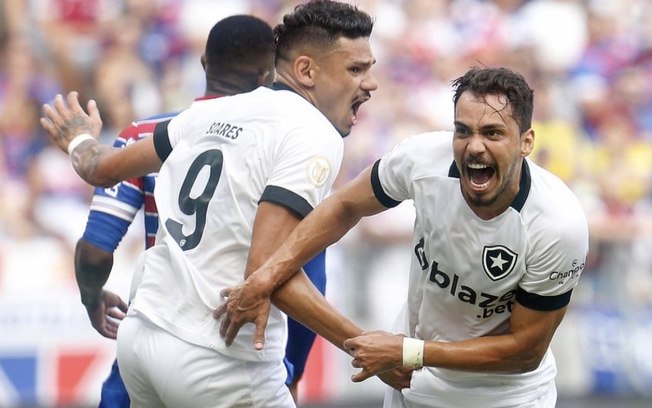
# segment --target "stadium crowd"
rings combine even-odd
[[[471,66],[505,65],[522,73],[535,90],[535,150],[533,159],[561,177],[581,199],[590,222],[591,252],[571,307],[600,304],[618,308],[644,307],[652,305],[652,166],[652,2],[641,0],[358,0],[354,3],[377,19],[371,45],[378,61],[374,71],[381,86],[361,112],[357,126],[345,141],[347,145],[341,181],[348,180],[407,135],[451,127],[453,111],[450,82]],[[83,230],[92,189],[72,173],[67,156],[51,147],[38,122],[41,104],[49,102],[57,92],[79,90],[81,100],[96,99],[102,113],[107,143],[134,118],[183,108],[204,89],[204,77],[198,62],[207,33],[214,21],[231,14],[251,13],[275,25],[283,14],[297,4],[297,0],[3,0],[0,9],[0,244],[46,237],[59,240],[65,251],[70,251]],[[352,305],[352,318],[367,318],[376,323],[385,316],[389,297],[369,295],[403,284],[408,275],[396,273],[398,267],[407,271],[412,212],[407,208],[369,219],[356,228],[354,238],[341,242],[348,268],[359,268],[363,271],[338,278],[344,287],[328,289]]]

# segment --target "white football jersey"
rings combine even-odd
[[[215,349],[236,358],[251,361],[279,360],[283,358],[286,339],[286,317],[273,306],[267,326],[265,348],[256,352],[253,346],[253,324],[244,324],[232,345],[227,348],[219,334],[219,322],[212,317],[212,311],[221,304],[220,290],[243,282],[256,211],[260,201],[269,201],[287,207],[303,217],[323,199],[330,190],[341,163],[344,146],[340,134],[316,108],[299,95],[289,90],[274,90],[262,87],[249,93],[214,99],[195,101],[189,109],[179,114],[167,124],[158,125],[153,136],[157,152],[164,162],[159,173],[155,194],[160,222],[156,245],[144,253],[132,286],[135,290],[129,313],[137,313],[165,330],[190,343]]]
[[[588,247],[588,227],[584,213],[576,197],[557,177],[526,159],[523,166],[519,193],[508,210],[493,219],[484,220],[475,215],[462,196],[458,170],[454,162],[452,144],[452,132],[432,132],[407,138],[374,165],[371,181],[376,195],[385,206],[391,207],[404,200],[414,199],[416,215],[406,320],[407,335],[421,339],[449,342],[509,332],[509,317],[515,300],[529,308],[539,310],[555,310],[566,306],[584,268]],[[533,398],[541,385],[554,379],[556,372],[554,359],[549,349],[538,369],[529,373],[510,375],[466,372],[428,367],[414,373],[411,389],[405,393],[405,398],[436,406],[504,406],[506,400],[516,406]]]

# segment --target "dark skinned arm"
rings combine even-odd
[[[77,244],[74,257],[75,275],[80,292],[82,303],[85,307],[92,325],[102,336],[112,339],[116,338],[119,321],[123,319],[127,310],[127,304],[116,294],[103,289],[109,277],[113,263],[113,254],[100,249],[80,238]]]

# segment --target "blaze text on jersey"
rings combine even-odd
[[[213,122],[210,127],[206,133],[208,135],[220,136],[224,137],[235,140],[239,135],[243,128],[231,124],[218,122]]]
[[[431,267],[424,250],[425,241],[422,237],[415,247],[415,253],[423,271],[427,271],[430,265],[429,280],[435,284],[449,295],[455,297],[458,301],[475,305],[480,309],[476,317],[482,319],[487,318],[495,314],[510,313],[512,312],[516,289],[497,295],[479,291],[470,286],[463,284],[460,280],[460,276],[455,273],[451,274],[439,269],[439,264],[433,260]]]

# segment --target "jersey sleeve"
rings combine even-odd
[[[144,198],[142,178],[134,178],[117,184],[110,188],[95,188],[86,227],[82,239],[107,252],[114,252],[120,242],[125,235],[136,214],[143,204]],[[138,139],[138,126],[133,122],[132,125],[124,129],[114,142],[113,147],[121,148]]]
[[[571,292],[578,283],[585,266],[586,257],[588,252],[588,226],[583,212],[579,208],[574,211],[568,211],[563,218],[559,217],[552,222],[546,223],[542,220],[539,225],[545,224],[545,231],[542,226],[540,231],[533,236],[538,237],[530,243],[531,253],[528,257],[526,273],[520,283],[517,293],[517,301],[527,307],[537,310],[556,310],[566,306],[570,302]]]
[[[173,142],[170,138],[171,136],[169,131],[168,126],[172,120],[168,120],[157,123],[155,127],[153,133],[153,141],[156,152],[161,162],[165,161],[171,152],[173,148]],[[174,142],[176,145],[176,138]]]
[[[433,131],[414,135],[404,139],[378,161],[372,169],[371,182],[375,194],[380,203],[389,208],[396,206],[403,201],[415,198],[415,182],[422,177],[441,176],[447,175],[453,157],[452,146],[452,131]]]
[[[322,201],[331,188],[341,165],[343,150],[343,143],[341,137],[330,131],[318,133],[305,128],[295,130],[280,142],[269,179],[260,200],[271,202],[287,207],[303,217]]]

